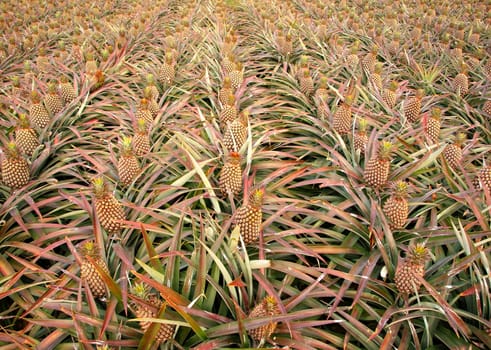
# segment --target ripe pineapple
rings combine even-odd
[[[240,163],[241,159],[239,153],[235,152],[231,152],[226,163],[224,165],[220,173],[219,180],[219,187],[223,195],[228,195],[226,194],[231,193],[234,195],[238,195],[242,188],[242,172]]]
[[[376,89],[377,90],[382,90],[382,77],[381,75],[383,67],[383,63],[381,62],[376,62],[374,70],[370,77],[370,80],[372,84]]]
[[[454,78],[453,85],[455,93],[459,96],[462,96],[468,93],[469,85],[467,73],[467,67],[465,63],[462,63],[460,73]]]
[[[149,112],[150,112],[152,116],[152,120],[156,118],[160,108],[154,97],[154,92],[151,86],[147,86],[144,90],[144,98],[147,102],[147,108]]]
[[[146,84],[145,89],[149,88],[150,90],[148,93],[148,97],[146,97],[147,99],[155,101],[158,101],[159,97],[159,93],[158,89],[156,85],[155,78],[153,74],[147,74],[146,77]]]
[[[271,296],[266,296],[260,303],[256,305],[250,313],[248,318],[253,318],[272,317],[280,315],[280,310],[275,299]],[[277,326],[277,322],[271,321],[269,323],[256,328],[249,329],[249,335],[256,341],[260,341],[265,340],[271,336],[275,331]]]
[[[424,126],[424,130],[426,135],[430,141],[430,142],[435,143],[439,142],[439,138],[441,123],[441,109],[440,109],[436,107],[431,110],[431,114],[430,117],[426,118]]]
[[[491,165],[486,165],[488,166],[483,166],[479,171],[477,175],[478,182],[479,184],[479,188],[486,189],[484,190],[490,191],[491,189]]]
[[[232,89],[237,90],[243,82],[244,78],[243,77],[243,65],[240,61],[235,64],[235,68],[229,75],[231,82]]]
[[[382,92],[382,99],[387,105],[390,109],[394,108],[396,104],[397,95],[396,94],[396,90],[398,89],[398,85],[397,81],[391,81],[388,88],[384,89]]]
[[[143,300],[144,303],[140,303],[132,302],[131,306],[137,318],[154,318],[158,317],[161,309],[166,308],[162,301],[157,295],[148,293],[146,286],[142,283],[136,283],[132,290],[133,295]],[[175,330],[175,326],[171,324],[167,324],[159,323],[157,334],[153,340],[154,341],[159,344],[171,339],[172,339]],[[153,322],[149,321],[139,321],[141,329],[145,332],[149,329]]]
[[[406,296],[411,294],[418,290],[422,284],[420,278],[424,277],[426,261],[430,258],[430,254],[427,248],[422,244],[410,245],[406,258],[404,259],[398,264],[395,275],[395,283],[397,288],[400,293]]]
[[[21,114],[19,117],[18,125],[15,131],[15,142],[22,153],[31,156],[35,150],[40,144],[35,130],[31,128],[29,119],[26,114]]]
[[[257,189],[251,193],[248,204],[241,207],[237,210],[235,221],[236,225],[240,228],[240,233],[243,239],[245,244],[249,244],[255,242],[259,237],[262,221],[262,210],[261,210],[263,199],[264,193],[264,189]]]
[[[366,119],[360,119],[358,126],[359,126],[354,136],[353,142],[354,144],[354,148],[356,151],[360,151],[361,154],[365,154],[366,146],[368,142],[368,137],[366,127],[367,129],[367,123]]]
[[[363,70],[368,77],[371,77],[375,69],[375,66],[377,62],[378,47],[375,44],[371,49],[369,53],[364,56],[362,60],[362,66]]]
[[[224,57],[222,63],[223,68],[226,75],[230,74],[235,68],[235,58],[233,54],[231,53],[224,55]]]
[[[72,102],[77,96],[75,89],[66,76],[62,76],[60,79],[59,90],[62,100],[65,104],[68,104]]]
[[[484,72],[488,79],[491,80],[491,56],[489,57],[488,58],[486,64],[484,66]]]
[[[100,88],[104,85],[105,81],[105,75],[103,71],[99,70],[97,70],[94,75],[89,75],[89,80],[90,92],[93,92]]]
[[[144,98],[140,100],[140,104],[136,112],[136,118],[139,119],[143,119],[149,124],[147,125],[151,125],[154,119],[152,113],[149,109],[149,101],[145,98]]]
[[[223,85],[219,92],[218,91],[218,96],[220,103],[224,106],[228,105],[230,100],[230,95],[234,95],[234,90],[232,89],[232,85],[231,80],[229,76],[225,76],[223,81]]]
[[[120,181],[124,186],[129,186],[133,181],[140,173],[141,169],[138,160],[135,155],[133,150],[132,143],[132,138],[130,137],[123,136],[122,141],[119,160],[118,161],[118,173]]]
[[[491,117],[491,100],[487,100],[484,104],[482,108],[482,111],[487,114]]]
[[[226,127],[226,126],[229,122],[233,122],[237,117],[238,113],[237,109],[235,105],[235,95],[231,94],[230,94],[226,105],[224,105],[219,115],[219,119],[222,126],[222,127]]]
[[[149,153],[151,148],[149,134],[149,129],[147,123],[145,119],[141,118],[142,119],[137,119],[134,137],[133,138],[133,144],[134,154],[137,156],[143,156]]]
[[[421,101],[424,94],[424,90],[418,89],[415,94],[416,95],[412,97],[407,100],[404,105],[404,115],[407,120],[412,123],[413,123],[419,120],[421,111]]]
[[[408,209],[407,190],[408,186],[407,182],[403,181],[398,181],[395,185],[392,195],[386,200],[383,207],[383,211],[386,216],[389,220],[390,228],[403,228],[407,221],[408,213]]]
[[[123,224],[123,220],[125,220],[125,214],[119,201],[114,196],[114,195],[108,192],[104,179],[102,177],[98,177],[93,180],[94,205],[96,214],[103,228],[109,233],[114,234],[119,233]]]
[[[96,265],[109,275],[109,270],[106,263],[100,254],[97,247],[93,241],[88,241],[83,244],[81,251],[82,256],[81,275],[82,280],[85,280],[92,294],[96,298],[103,298],[107,296],[108,292],[106,284],[100,273],[94,265]]]
[[[86,56],[85,61],[86,59],[85,68],[85,72],[87,76],[94,76],[95,74],[98,70],[98,64],[96,61],[92,52],[87,52],[85,56]]]
[[[344,101],[342,101],[339,107],[333,116],[333,122],[332,126],[335,131],[342,135],[350,132],[352,127],[352,112],[351,108],[353,101],[353,95],[346,96]]]
[[[248,125],[249,115],[247,111],[243,111],[233,122],[229,124],[227,129],[223,138],[223,142],[226,148],[230,151],[239,152],[242,146],[245,142],[247,138],[248,129]]]
[[[300,90],[304,95],[309,96],[314,92],[314,84],[308,68],[303,68],[301,73],[301,77],[299,79],[300,86]]]
[[[167,85],[171,85],[175,78],[175,65],[174,58],[172,52],[167,52],[165,56],[165,60],[159,71],[159,81],[163,84]]]
[[[350,53],[346,58],[346,67],[351,70],[355,70],[357,67],[359,63],[358,50],[359,52],[359,41],[356,41],[352,48],[350,49]]]
[[[366,182],[369,186],[376,187],[384,186],[387,181],[390,169],[391,154],[393,150],[393,144],[389,141],[383,141],[380,146],[378,151],[376,155],[369,159],[365,166],[364,174],[364,178]]]
[[[30,176],[30,168],[27,160],[23,158],[20,154],[17,146],[15,142],[9,142],[5,150],[5,157],[1,164],[1,177],[4,184],[12,189],[17,189],[22,187],[28,184]]]
[[[447,145],[444,150],[443,153],[444,158],[448,165],[453,169],[458,169],[460,163],[461,163],[463,156],[462,150],[462,146],[465,141],[466,137],[465,133],[458,133],[453,143]]]
[[[30,112],[29,113],[30,119],[34,126],[40,128],[45,128],[49,123],[51,119],[47,110],[45,106],[41,102],[41,97],[37,91],[32,91],[30,96],[31,100]]]
[[[317,98],[320,100],[327,100],[329,94],[328,89],[328,80],[326,76],[321,76],[320,78],[318,87],[315,93],[316,98]]]

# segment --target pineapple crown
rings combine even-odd
[[[393,80],[392,80],[389,85],[389,90],[394,91],[396,91],[399,85],[397,81]]]
[[[146,298],[149,292],[148,287],[145,283],[141,282],[136,282],[132,289],[132,293],[138,297],[143,299],[147,299]]]
[[[146,86],[144,89],[144,99],[148,100],[152,99],[153,95],[152,87],[150,86]]]
[[[69,80],[67,76],[63,75],[60,77],[60,83],[64,84],[69,82]]]
[[[308,68],[303,68],[302,71],[302,76],[305,80],[306,79],[310,77],[310,72]]]
[[[272,313],[277,307],[277,302],[275,298],[273,296],[269,295],[262,300],[262,304],[267,313]]]
[[[244,127],[246,127],[248,125],[249,119],[249,114],[248,110],[245,110],[241,112],[239,116],[239,120]]]
[[[31,62],[32,61],[26,60],[23,63],[23,70],[26,72],[31,72],[32,69]]]
[[[308,56],[304,55],[303,54],[300,58],[300,67],[304,67],[303,68],[307,67],[308,63]]]
[[[85,257],[89,256],[91,257],[95,257],[99,256],[99,250],[94,241],[91,240],[86,242],[82,245],[80,250],[83,256]]]
[[[454,141],[455,145],[460,146],[462,146],[466,139],[466,134],[463,132],[459,132],[456,136]]]
[[[37,91],[33,90],[32,92],[31,90],[30,96],[31,102],[35,104],[40,103],[41,99],[41,97],[39,93]]]
[[[155,85],[155,78],[153,74],[150,73],[146,75],[146,84],[149,85]]]
[[[385,140],[381,143],[378,154],[380,159],[389,159],[391,155],[391,154],[394,150],[394,146],[392,142]]]
[[[423,264],[428,260],[429,260],[431,256],[429,250],[425,246],[423,243],[412,244],[408,249],[407,258],[411,263],[416,264]]]
[[[19,115],[19,117],[18,124],[19,128],[26,129],[30,128],[30,122],[27,115],[23,113]]]
[[[406,181],[400,180],[396,182],[393,189],[394,193],[395,196],[400,197],[407,197],[408,188],[408,184]]]
[[[223,82],[223,88],[231,88],[231,80],[229,76],[225,76]]]
[[[229,160],[231,164],[235,165],[240,164],[240,162],[241,158],[239,153],[237,152],[230,152],[229,156]]]
[[[324,75],[320,77],[319,86],[319,87],[323,88],[327,88],[328,77],[324,76]]]
[[[148,102],[149,102],[147,98],[145,97],[141,99],[140,102],[140,106],[142,109],[146,109],[148,106]]]
[[[417,89],[415,93],[415,97],[418,99],[421,99],[424,95],[424,90],[422,89]]]
[[[146,133],[147,131],[147,121],[143,118],[138,118],[136,124],[136,128],[138,133]]]
[[[165,56],[165,62],[170,65],[172,65],[173,61],[173,56],[172,52],[167,52]]]
[[[434,107],[431,111],[431,117],[437,120],[439,120],[441,118],[442,112],[440,108],[436,107]]]
[[[358,125],[360,134],[361,133],[366,133],[366,131],[368,123],[366,119],[362,118],[360,118]]]
[[[243,63],[241,62],[236,62],[235,66],[235,70],[239,72],[243,70]]]
[[[102,176],[98,176],[92,180],[93,191],[96,197],[96,198],[100,198],[104,196],[106,194],[107,190],[107,186],[103,177]]]
[[[11,78],[12,84],[15,87],[19,87],[20,85],[20,81],[19,76],[14,76]]]
[[[260,208],[262,205],[265,191],[264,188],[260,188],[255,190],[250,194],[249,201],[249,205],[255,208]]]
[[[48,93],[51,94],[57,94],[57,90],[56,89],[57,85],[56,85],[55,81],[51,81],[50,83],[49,81],[48,88]]]
[[[377,62],[375,66],[374,71],[377,74],[381,74],[383,69],[383,63],[381,62]]]
[[[20,155],[16,143],[12,141],[11,141],[7,143],[5,150],[6,154],[8,158],[15,158],[20,157]]]
[[[351,106],[353,104],[354,100],[354,96],[352,94],[348,94],[344,99],[343,103],[348,106]]]
[[[132,137],[130,136],[122,136],[121,141],[121,152],[123,156],[127,156],[132,154],[133,153],[132,144]]]

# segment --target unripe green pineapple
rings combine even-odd
[[[256,305],[250,313],[248,318],[255,318],[272,317],[280,315],[280,310],[275,299],[271,296],[266,296],[260,303]],[[267,324],[260,326],[256,328],[249,329],[249,334],[254,340],[259,342],[267,339],[275,332],[277,325],[277,321],[272,321]]]
[[[34,151],[40,144],[35,130],[31,128],[29,119],[26,114],[20,114],[18,124],[15,133],[15,142],[22,153],[29,156],[33,154]]]
[[[436,107],[431,110],[431,115],[427,118],[426,118],[424,126],[424,130],[427,137],[432,143],[438,143],[439,139],[441,123],[441,109],[440,109]]]
[[[387,181],[390,169],[391,154],[393,151],[393,144],[388,141],[383,141],[380,146],[378,151],[376,155],[369,159],[365,166],[364,175],[365,182],[372,187],[379,187],[385,185]]]
[[[387,105],[390,109],[394,108],[396,104],[397,97],[396,90],[398,89],[398,85],[397,81],[391,81],[388,88],[382,90],[382,99]]]
[[[140,165],[133,151],[132,137],[123,136],[122,139],[120,154],[118,162],[118,173],[120,181],[124,186],[129,186],[140,173],[141,172]]]
[[[32,123],[35,127],[41,128],[45,128],[49,123],[51,119],[49,114],[46,108],[42,102],[41,104],[41,97],[37,91],[32,91],[30,96],[31,100],[30,112],[29,113],[30,119]]]
[[[339,107],[336,111],[333,116],[332,126],[335,131],[342,135],[347,134],[351,131],[352,125],[352,110],[353,96],[349,94],[341,103]]]
[[[422,101],[421,101],[424,94],[423,90],[419,89],[418,91],[417,89],[415,96],[412,97],[408,99],[404,105],[404,115],[407,120],[412,123],[418,121],[420,117]]]
[[[58,94],[55,83],[51,82],[48,86],[48,90],[46,95],[45,96],[43,101],[46,108],[46,109],[51,116],[53,116],[60,112],[63,108],[63,102],[61,98]]]
[[[30,168],[27,160],[20,155],[18,148],[15,142],[9,142],[5,149],[5,157],[1,164],[1,177],[4,184],[12,189],[17,189],[22,187],[28,184],[30,177]]]
[[[458,169],[460,163],[461,163],[463,155],[462,150],[462,146],[466,139],[465,133],[458,133],[453,143],[447,145],[444,150],[443,153],[444,158],[448,165],[453,169]]]
[[[388,219],[391,228],[403,228],[407,222],[408,214],[408,207],[407,192],[408,186],[407,182],[403,181],[398,181],[395,185],[392,195],[388,198],[384,204],[383,209],[384,213]]]
[[[81,275],[82,280],[85,280],[92,294],[96,298],[103,298],[107,296],[108,290],[105,282],[95,265],[102,269],[105,273],[109,275],[109,270],[106,263],[100,254],[97,247],[93,241],[88,241],[83,244],[81,251],[82,258]]]
[[[240,228],[240,234],[242,237],[245,244],[249,244],[258,240],[260,233],[262,221],[262,205],[264,193],[264,189],[257,189],[251,193],[248,204],[244,205],[237,210],[235,221],[236,225]]]
[[[223,195],[226,195],[230,193],[234,195],[238,195],[242,189],[242,172],[240,163],[241,159],[239,153],[235,152],[231,152],[219,175],[219,187]]]
[[[115,234],[119,233],[122,227],[125,216],[123,208],[118,200],[108,190],[104,180],[102,177],[98,177],[93,180],[94,206],[95,212],[101,225],[108,233]]]
[[[427,248],[422,244],[410,245],[405,259],[404,259],[398,264],[395,275],[395,283],[398,290],[401,294],[406,296],[412,294],[419,289],[422,283],[420,280],[424,278],[425,268],[425,262],[430,259],[430,254]]]
[[[247,138],[248,128],[249,114],[247,111],[243,111],[233,122],[229,124],[226,130],[223,138],[223,142],[226,148],[231,152],[239,152],[242,146],[245,142]]]

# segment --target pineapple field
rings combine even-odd
[[[0,350],[19,349],[256,349],[491,349],[491,1],[398,0],[392,1],[253,0],[13,1],[0,1],[0,148]]]

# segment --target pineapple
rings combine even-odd
[[[31,156],[35,150],[40,144],[35,130],[31,128],[29,120],[26,114],[21,114],[19,117],[18,125],[15,131],[15,142],[22,153]]]
[[[240,162],[240,155],[236,152],[231,152],[227,161],[224,165],[220,173],[219,180],[219,187],[224,196],[230,193],[234,195],[238,195],[242,188],[242,172]]]
[[[131,302],[131,306],[135,314],[138,318],[154,318],[158,317],[161,310],[165,310],[165,306],[161,299],[157,295],[148,293],[146,286],[142,283],[136,283],[132,290],[133,295],[143,300],[142,303]],[[153,340],[154,341],[159,344],[171,339],[174,336],[175,326],[171,324],[167,324],[159,323],[157,334]],[[143,321],[139,321],[141,329],[145,332],[149,329],[153,322],[145,320]]]
[[[133,139],[133,144],[134,154],[137,156],[143,156],[149,153],[151,148],[149,134],[149,130],[145,119],[137,119],[136,124],[135,133]]]
[[[226,126],[229,122],[233,122],[237,117],[238,113],[237,109],[235,105],[235,96],[234,94],[230,94],[226,105],[224,105],[219,115],[220,122],[222,126]]]
[[[286,57],[292,54],[293,50],[293,42],[292,37],[290,33],[289,33],[285,35],[279,35],[277,41],[278,48],[278,52],[285,57]]]
[[[303,68],[301,74],[301,76],[299,80],[300,86],[300,90],[304,95],[309,96],[314,92],[314,84],[308,68]]]
[[[461,163],[463,156],[462,150],[462,146],[465,141],[466,137],[465,133],[458,133],[453,143],[447,145],[444,150],[443,153],[444,158],[448,165],[453,169],[458,169],[460,163]]]
[[[230,151],[239,152],[242,146],[245,142],[247,138],[248,128],[249,115],[247,111],[243,111],[233,122],[229,124],[227,129],[223,138],[223,142],[226,148]]]
[[[156,85],[155,78],[153,74],[147,74],[146,79],[146,85],[145,89],[149,88],[150,91],[146,94],[149,96],[145,97],[150,100],[157,101],[158,101],[159,97],[159,93],[158,89]]]
[[[275,299],[271,296],[266,296],[260,303],[256,305],[250,313],[248,318],[253,318],[272,317],[280,315],[280,310]],[[249,334],[254,340],[259,342],[268,339],[275,331],[277,326],[277,322],[272,321],[267,324],[260,326],[256,328],[249,329]]]
[[[94,75],[89,76],[89,80],[90,92],[93,92],[97,90],[103,86],[105,82],[105,77],[106,79],[104,72],[100,70],[97,70]]]
[[[93,241],[86,241],[81,248],[82,259],[81,272],[81,279],[86,282],[93,296],[100,299],[106,297],[108,293],[107,287],[105,282],[95,265],[102,269],[105,273],[109,275],[109,270],[107,265]]]
[[[346,64],[347,68],[354,71],[357,67],[359,63],[358,50],[359,52],[359,41],[356,41],[352,48],[351,47],[350,53],[346,58]]]
[[[232,89],[232,85],[231,80],[229,76],[225,76],[223,81],[223,85],[219,92],[218,91],[218,96],[219,100],[223,107],[229,104],[230,104],[230,95],[234,95],[234,90]]]
[[[406,258],[399,262],[395,274],[395,283],[398,290],[402,295],[407,296],[413,293],[419,289],[422,283],[420,280],[424,277],[426,261],[430,258],[430,254],[427,248],[422,244],[410,245]]]
[[[129,186],[133,181],[140,173],[141,171],[139,163],[134,153],[132,145],[132,138],[124,136],[122,138],[121,153],[118,162],[118,172],[119,178],[121,182],[124,186]]]
[[[478,188],[481,188],[486,190],[489,191],[491,190],[491,165],[486,165],[488,166],[483,166],[479,171],[477,175],[478,184]]]
[[[421,111],[421,101],[424,94],[423,90],[419,89],[418,89],[415,94],[416,95],[412,97],[407,100],[404,105],[404,115],[407,120],[412,123],[413,123],[419,120]]]
[[[377,90],[382,90],[382,79],[381,72],[382,74],[383,63],[381,62],[376,62],[374,70],[370,77],[370,80],[372,84],[376,89]]]
[[[353,101],[353,95],[348,95],[345,99],[340,105],[336,112],[334,113],[333,118],[333,129],[337,132],[342,135],[350,132],[352,127],[352,112],[351,108]]]
[[[160,108],[154,97],[154,92],[151,86],[147,86],[144,90],[144,98],[147,102],[147,108],[149,112],[150,112],[152,116],[152,120],[156,118],[158,114]]]
[[[454,78],[453,85],[455,93],[459,96],[462,96],[468,93],[469,85],[467,73],[467,67],[465,63],[461,63],[461,69],[459,74]]]
[[[383,141],[376,155],[369,159],[365,166],[364,174],[364,178],[366,182],[369,186],[376,187],[384,186],[387,181],[390,169],[391,154],[393,150],[393,144],[389,141]]]
[[[115,234],[120,232],[123,222],[125,219],[125,214],[119,201],[114,196],[114,195],[108,192],[104,179],[102,177],[98,177],[93,180],[94,205],[96,214],[103,228],[109,233]]]
[[[299,65],[296,76],[299,81],[304,75],[304,69],[307,69],[308,71],[308,56],[304,55],[300,56]]]
[[[171,85],[175,78],[175,67],[174,58],[172,52],[167,52],[165,56],[165,61],[161,67],[159,71],[159,81],[163,84],[167,85]]]
[[[387,105],[391,110],[395,107],[397,98],[396,91],[398,89],[398,85],[397,81],[391,81],[388,88],[382,90],[382,99]]]
[[[68,104],[72,102],[77,96],[76,92],[72,84],[72,83],[69,82],[67,77],[63,75],[60,79],[59,90],[62,100],[65,104]]]
[[[398,181],[395,185],[394,191],[390,197],[385,202],[383,207],[383,211],[386,216],[389,220],[390,228],[403,228],[407,221],[408,213],[408,209],[407,190],[408,186],[407,182],[403,181]]]
[[[27,160],[20,155],[18,148],[15,142],[9,142],[5,150],[5,157],[1,164],[1,177],[4,184],[12,189],[17,189],[22,187],[28,184],[30,176],[30,169]]]
[[[235,64],[235,68],[229,75],[231,82],[232,89],[237,90],[243,82],[244,78],[243,77],[243,65],[240,61]]]
[[[98,64],[94,58],[94,57],[93,53],[89,52],[85,54],[86,55],[85,72],[87,76],[94,76],[95,74],[98,70]]]
[[[487,114],[488,114],[490,118],[491,116],[491,100],[487,100],[484,104],[482,108],[482,111]]]
[[[353,142],[354,144],[354,148],[356,151],[360,151],[361,154],[365,154],[366,146],[368,142],[368,137],[366,127],[367,129],[367,123],[366,119],[361,119],[359,122],[359,127],[354,136]]]
[[[63,108],[63,102],[61,98],[58,94],[55,83],[51,82],[48,86],[48,91],[43,100],[45,106],[50,115],[53,116],[60,112]]]
[[[229,53],[230,54],[225,55],[223,59],[222,64],[224,71],[226,75],[230,74],[235,68],[235,58],[233,54]]]
[[[491,80],[491,56],[489,56],[485,65],[484,66],[484,72],[488,79]]]
[[[147,125],[151,125],[154,119],[152,113],[149,109],[149,101],[145,98],[144,98],[140,100],[140,104],[136,112],[136,118],[139,119],[143,119],[149,124]]]
[[[438,143],[439,139],[440,130],[441,124],[441,109],[436,107],[431,110],[431,116],[425,119],[424,130],[427,137],[432,143]]]
[[[362,67],[365,73],[368,77],[372,77],[371,76],[374,72],[377,61],[378,47],[374,45],[368,54],[364,56],[361,62],[362,63]]]
[[[318,87],[315,93],[316,98],[317,98],[324,101],[327,100],[329,94],[328,89],[328,80],[326,76],[321,76],[320,78]]]
[[[40,128],[45,128],[49,123],[51,119],[47,110],[45,106],[41,102],[41,97],[37,91],[32,91],[30,96],[31,100],[31,104],[29,113],[30,119],[34,126]]]
[[[243,206],[238,209],[236,215],[235,220],[236,226],[240,227],[240,234],[243,239],[245,244],[249,244],[254,242],[258,240],[260,233],[261,226],[262,222],[262,205],[264,193],[264,189],[257,189],[250,195],[248,204]]]

